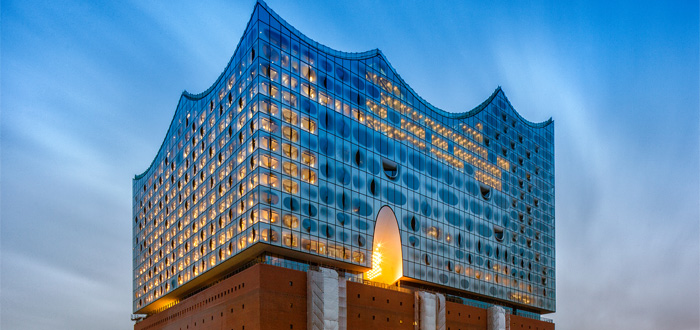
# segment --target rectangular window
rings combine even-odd
[[[315,133],[316,129],[316,122],[311,119],[307,117],[303,117],[301,121],[301,128],[312,133]]]
[[[278,185],[278,179],[276,175],[272,173],[266,172],[260,174],[260,184],[272,187],[277,187]]]
[[[284,173],[290,176],[297,177],[298,175],[298,166],[292,162],[284,162],[283,165],[283,169]]]
[[[283,190],[288,193],[293,194],[298,194],[299,187],[298,183],[293,180],[289,179],[284,179],[282,182]]]
[[[282,111],[282,117],[284,121],[288,123],[293,125],[297,125],[298,121],[298,115],[293,111],[289,109],[285,108]]]
[[[264,150],[277,151],[278,149],[278,143],[275,139],[268,136],[262,136],[260,139],[260,144],[261,148],[266,149]]]
[[[273,119],[264,117],[260,119],[260,125],[264,131],[271,132],[276,132],[277,130],[277,126],[276,122]]]
[[[298,240],[297,236],[291,233],[285,233],[283,236],[283,243],[285,246],[292,247],[297,247],[298,245]]]
[[[299,224],[299,221],[297,217],[293,215],[289,214],[285,214],[282,218],[283,225],[289,228],[298,228]]]
[[[296,159],[297,159],[298,155],[298,149],[294,146],[288,143],[283,143],[282,145],[282,149],[285,156],[289,158]]]
[[[278,167],[278,160],[272,156],[270,155],[261,155],[260,158],[260,166],[270,169],[277,169]]]
[[[316,182],[316,175],[315,171],[308,169],[303,169],[301,172],[301,179],[312,184],[315,184]]]
[[[312,153],[309,151],[305,151],[303,152],[302,153],[302,162],[306,165],[308,165],[312,167],[315,167],[316,161],[316,156]]]
[[[285,125],[282,129],[282,134],[284,138],[293,142],[297,142],[299,138],[298,133],[296,130],[291,127]]]

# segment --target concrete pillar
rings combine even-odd
[[[507,330],[506,318],[506,314],[505,309],[499,306],[495,306],[488,307],[487,314],[487,330]]]
[[[444,295],[422,291],[418,292],[415,292],[414,301],[414,317],[415,321],[414,325],[414,329],[419,330],[446,330],[446,308]]]
[[[338,282],[339,298],[339,314],[338,318],[339,324],[339,330],[347,330],[347,279],[344,277],[340,277]]]
[[[312,270],[307,271],[307,330],[343,330],[347,328],[347,304],[345,278],[339,278],[337,271],[330,269],[322,268],[318,271]]]

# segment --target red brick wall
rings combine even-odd
[[[414,315],[414,297],[412,293],[407,293],[384,289],[352,282],[347,282],[347,323],[348,329],[413,329]]]
[[[134,330],[252,330],[306,329],[307,304],[306,295],[306,273],[264,264],[257,264],[197,294],[162,312],[152,315],[134,326]],[[347,325],[349,330],[362,329],[413,329],[414,315],[414,294],[375,287],[347,281]],[[447,330],[487,330],[487,310],[451,302],[446,302],[446,312]],[[510,330],[554,330],[554,324],[518,316],[510,315]]]

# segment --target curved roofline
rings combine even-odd
[[[390,68],[392,72],[411,93],[421,102],[422,102],[438,114],[448,118],[459,119],[464,119],[476,115],[485,109],[495,98],[499,93],[503,93],[503,96],[514,111],[513,111],[522,122],[527,125],[534,128],[542,128],[547,126],[553,122],[551,117],[543,122],[535,123],[523,118],[515,109],[510,102],[500,86],[499,85],[488,98],[476,107],[468,111],[462,112],[449,112],[441,109],[433,105],[419,94],[403,79],[384,54],[380,50],[379,53]]]
[[[262,0],[256,0],[256,4],[242,35],[236,47],[227,64],[218,77],[210,87],[202,92],[194,94],[184,90],[181,94],[176,109],[161,145],[156,155],[147,169],[140,174],[134,176],[134,181],[141,179],[150,171],[163,148],[168,137],[168,135],[180,110],[183,99],[191,101],[197,101],[202,99],[209,95],[222,80],[226,72],[229,68],[251,24],[256,12],[260,7],[277,20],[294,35],[304,42],[318,50],[333,56],[344,59],[359,60],[372,58],[380,56],[388,66],[393,74],[398,78],[403,85],[418,101],[423,103],[436,113],[448,118],[459,119],[465,119],[476,115],[485,109],[495,98],[499,93],[503,93],[504,97],[513,110],[514,108],[499,85],[490,96],[480,104],[471,110],[463,112],[448,112],[433,105],[422,97],[404,80],[381,50],[377,48],[360,52],[348,52],[336,50],[320,43],[307,36],[298,30],[281,17],[274,11]],[[517,111],[513,111],[520,120],[527,125],[534,128],[542,128],[547,126],[553,122],[551,117],[547,120],[539,123],[535,123],[527,120],[520,115]]]

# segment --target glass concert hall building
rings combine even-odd
[[[554,151],[552,119],[536,124],[523,119],[513,108],[500,87],[475,109],[461,113],[446,112],[427,103],[402,79],[379,50],[355,53],[333,50],[306,37],[259,1],[231,60],[214,84],[200,95],[183,92],[162,145],[148,169],[133,179],[133,313],[154,315],[168,310],[255,262],[300,270],[331,268],[349,282],[440,292],[477,304],[502,306],[510,314],[534,317],[555,311]]]

